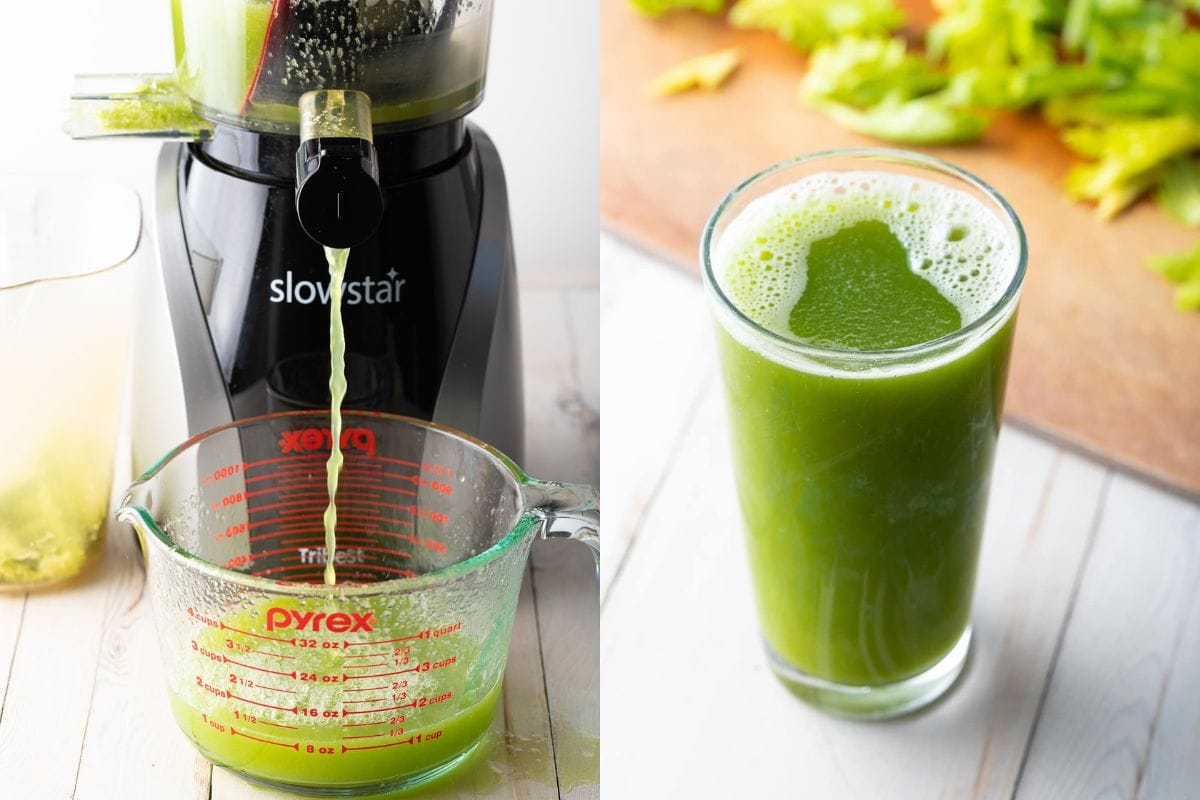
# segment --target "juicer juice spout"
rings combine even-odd
[[[301,96],[299,104],[301,143],[296,155],[296,211],[304,231],[317,242],[328,248],[347,248],[360,244],[376,232],[383,215],[383,195],[380,187],[377,155],[373,142],[370,99],[358,90],[312,90]]]
[[[174,74],[129,74],[125,75],[76,75],[65,130],[73,139],[90,139],[127,137],[195,141],[211,139],[213,124],[195,113],[191,101],[181,89]]]

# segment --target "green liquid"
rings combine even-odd
[[[330,317],[330,338],[331,368],[329,385],[331,398],[331,453],[327,463],[327,480],[329,503],[324,515],[326,562],[324,573],[324,583],[331,585],[336,583],[335,561],[337,516],[336,499],[338,483],[344,460],[341,445],[343,423],[341,409],[347,389],[347,381],[345,375],[345,362],[346,346],[341,307],[345,272],[349,256],[349,249],[325,248],[331,280]]]
[[[204,755],[216,763],[256,779],[294,785],[343,789],[415,779],[453,760],[485,736],[502,693],[502,681],[476,688],[474,674],[464,666],[479,663],[485,656],[465,631],[439,637],[370,646],[380,656],[368,660],[349,658],[346,647],[326,648],[348,637],[323,631],[310,633],[313,644],[303,647],[261,637],[268,608],[333,612],[359,611],[359,607],[334,602],[273,597],[222,618],[225,628],[201,627],[187,644],[188,672],[170,676],[169,697],[177,723]],[[401,636],[423,623],[418,602],[403,610],[376,605],[377,627],[371,635],[349,636],[350,641]],[[423,671],[398,672],[425,662],[441,665],[453,657],[455,664]],[[247,669],[248,663],[296,676]],[[380,674],[369,679],[346,679],[344,675]],[[270,653],[289,655],[286,661]]]
[[[937,362],[888,373],[858,373],[805,363],[772,360],[718,325],[718,345],[731,416],[734,464],[762,633],[770,650],[798,671],[842,685],[885,685],[919,674],[946,657],[968,626],[971,602],[1014,323],[1011,318],[973,347]],[[859,197],[811,198],[799,191],[770,214],[754,214],[724,256],[725,291],[744,312],[784,336],[828,348],[855,351],[889,349],[930,341],[961,328],[964,317],[946,295],[956,290],[963,307],[978,309],[999,280],[1011,254],[983,241],[997,231],[982,208],[965,229],[940,230],[935,216],[901,204],[886,181]],[[947,204],[932,184],[924,184],[925,199]],[[917,258],[914,245],[932,252],[935,258]],[[803,285],[799,299],[785,289]],[[907,247],[893,231],[905,231]]]
[[[500,682],[478,703],[436,724],[408,728],[402,723],[344,729],[337,720],[322,728],[306,727],[302,736],[288,735],[290,731],[265,725],[262,718],[243,715],[256,709],[245,705],[237,713],[227,706],[216,706],[209,712],[200,712],[193,701],[168,694],[178,724],[206,757],[220,765],[257,779],[304,786],[342,788],[383,784],[421,775],[453,760],[481,739],[490,725],[502,692]],[[390,745],[373,749],[341,749],[381,744]],[[380,734],[379,738],[345,739],[347,735],[367,737]],[[403,727],[403,734],[390,735]]]
[[[955,306],[909,267],[909,253],[884,222],[861,221],[811,245],[807,261],[807,286],[789,315],[789,330],[798,340],[822,347],[850,350],[883,350],[919,344],[956,331],[961,327],[961,314]]]

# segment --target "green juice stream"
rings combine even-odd
[[[769,650],[798,672],[840,684],[881,686],[919,674],[947,656],[969,625],[970,609],[1013,328],[1011,317],[970,346],[889,371],[861,372],[770,352],[729,324],[717,325],[718,345],[731,417],[734,463],[761,629]],[[761,199],[731,224],[713,261],[718,280],[730,300],[752,320],[781,336],[826,348],[860,352],[920,345],[956,331],[988,309],[1011,279],[1012,252],[993,218],[973,199],[928,182],[853,172],[847,178],[791,187]]]
[[[347,389],[347,381],[345,375],[345,361],[346,345],[341,306],[345,273],[350,250],[326,247],[325,252],[328,263],[331,283],[330,308],[330,339],[331,367],[329,384],[331,399],[331,452],[327,464],[327,481],[329,502],[323,518],[325,534],[326,562],[324,573],[324,583],[331,585],[336,583],[335,561],[337,516],[336,497],[339,478],[344,461],[341,445],[341,436],[343,424],[341,409]]]

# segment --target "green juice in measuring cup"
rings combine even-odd
[[[852,355],[931,343],[983,317],[1007,291],[1016,270],[1015,247],[995,216],[970,195],[921,178],[886,172],[821,172],[754,200],[728,225],[712,255],[712,271],[727,299],[762,331],[727,317],[716,327],[731,420],[734,463],[762,634],[778,668],[842,686],[886,686],[922,673],[949,655],[967,629],[1013,328],[1012,317],[967,345],[889,366],[857,369],[833,358],[808,358],[770,336]]]
[[[484,736],[491,723],[502,691],[498,683],[482,701],[435,725],[405,729],[401,739],[412,743],[388,746],[371,745],[379,739],[345,739],[339,723],[305,736],[303,742],[288,741],[285,728],[276,733],[256,718],[224,711],[208,714],[197,711],[191,702],[170,694],[170,700],[178,724],[208,758],[228,768],[264,779],[316,787],[347,787],[391,782],[405,775],[422,775],[463,755]],[[403,723],[383,723],[363,735],[403,728]],[[353,745],[363,749],[342,750]]]
[[[198,633],[186,643],[186,672],[171,680],[170,702],[179,725],[208,758],[255,780],[305,787],[347,789],[397,783],[410,775],[426,779],[436,768],[455,762],[486,734],[500,697],[502,681],[477,687],[475,669],[486,660],[460,620],[438,628],[415,630],[424,620],[419,601],[396,597],[391,602],[363,605],[307,599],[303,601],[274,598],[216,620],[188,608]]]

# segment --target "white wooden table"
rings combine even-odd
[[[759,644],[728,449],[728,435],[708,316],[698,281],[608,238],[601,246],[603,369],[606,388],[601,456],[607,491],[602,611],[605,795],[617,798],[1136,798],[1174,800],[1200,797],[1200,507],[1008,424],[1001,435],[975,605],[973,654],[967,671],[951,694],[921,714],[885,723],[857,723],[824,716],[797,701],[772,677]]]
[[[176,727],[169,710],[140,558],[130,528],[113,523],[103,564],[80,582],[61,590],[17,595],[0,593],[0,798],[7,800],[210,800],[265,800],[283,795],[255,788],[208,763]],[[448,778],[403,797],[442,798],[597,798],[599,761],[598,595],[592,556],[582,543],[537,542],[519,602],[505,678],[502,706],[478,755]],[[596,282],[577,277],[557,285],[539,273],[522,286],[528,439],[526,470],[541,478],[598,484],[598,299]]]

